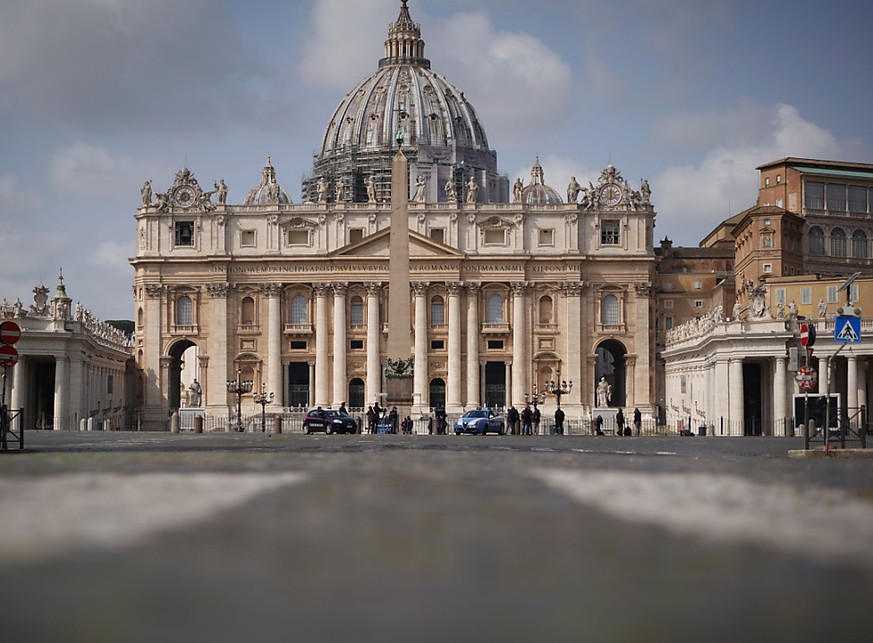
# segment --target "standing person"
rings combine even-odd
[[[433,435],[433,431],[434,427],[433,417],[428,418],[428,433],[429,435]]]
[[[398,429],[398,422],[399,416],[398,411],[395,405],[391,410],[388,417],[392,427],[392,433],[396,434]]]
[[[513,435],[517,435],[519,433],[518,428],[518,423],[520,418],[518,410],[513,406],[511,406],[508,412],[509,433]]]
[[[565,415],[562,409],[559,407],[555,413],[555,433],[558,435],[564,435],[564,426]]]
[[[625,417],[621,408],[619,408],[618,412],[615,418],[616,426],[616,435],[620,436],[624,436]]]
[[[366,414],[368,430],[372,434],[376,434],[376,426],[378,417],[372,405],[368,409]]]
[[[641,413],[639,409],[635,408],[633,415],[633,422],[635,434],[636,436],[640,436],[641,432]]]
[[[345,401],[343,401],[339,409],[339,412],[344,415],[348,415],[348,412],[345,403]]]
[[[598,415],[595,419],[593,423],[594,435],[599,436],[603,436],[604,434],[602,430],[603,420],[602,416]]]
[[[522,435],[531,435],[532,429],[532,423],[533,415],[529,405],[526,405],[524,409],[521,414],[522,428]]]
[[[435,413],[437,420],[437,435],[446,435],[446,413],[445,408],[440,404],[436,409]]]
[[[534,435],[539,435],[539,429],[541,418],[541,413],[538,407],[535,405],[532,416],[533,432]]]

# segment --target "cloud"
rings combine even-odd
[[[789,156],[829,159],[850,159],[857,151],[858,141],[841,141],[831,132],[803,118],[794,106],[779,104],[766,109],[767,134],[762,134],[758,123],[749,123],[744,130],[741,119],[735,118],[736,112],[726,114],[702,113],[689,118],[698,130],[720,132],[721,144],[711,150],[697,163],[668,168],[652,181],[653,197],[658,213],[658,225],[673,234],[682,231],[674,240],[682,244],[696,244],[721,221],[755,204],[758,192],[758,173],[756,169],[761,164]],[[732,123],[726,130],[718,130],[726,123]]]
[[[56,150],[51,158],[50,175],[54,188],[61,193],[75,196],[83,199],[103,202],[116,199],[126,203],[133,203],[143,182],[153,176],[165,176],[170,173],[168,168],[157,162],[135,158],[130,156],[113,154],[104,147],[80,142]]]
[[[17,178],[11,175],[0,175],[0,215],[7,213],[14,214],[22,210],[31,210],[39,206],[42,201],[37,195],[24,191],[19,188]]]
[[[91,262],[95,265],[119,270],[126,274],[130,269],[129,258],[136,255],[136,243],[130,242],[104,241],[98,245],[94,253]]]
[[[0,19],[0,116],[29,121],[63,123],[103,132],[123,127],[124,131],[148,130],[157,124],[162,130],[208,127],[230,115],[242,118],[257,111],[246,96],[247,79],[267,73],[244,53],[231,23],[226,0],[29,0],[25,2],[5,2]]]

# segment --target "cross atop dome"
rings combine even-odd
[[[425,44],[421,36],[421,29],[420,24],[414,22],[411,17],[408,6],[408,0],[402,0],[400,14],[396,22],[389,25],[388,38],[385,43],[385,57],[379,62],[379,68],[394,65],[413,64],[429,69],[430,61],[424,57]]]

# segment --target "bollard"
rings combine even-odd
[[[273,419],[273,434],[280,435],[282,434],[282,416],[275,416]]]
[[[178,434],[180,430],[179,425],[179,414],[174,412],[171,417],[170,425],[171,429],[171,433]]]
[[[195,419],[195,433],[200,434],[204,433],[203,432],[203,417],[201,416],[196,416]]]

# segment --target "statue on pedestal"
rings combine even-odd
[[[598,408],[608,408],[612,395],[612,386],[606,381],[605,377],[602,377],[598,383],[596,392],[597,396],[597,404]]]

